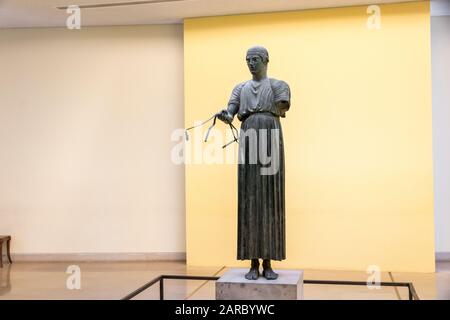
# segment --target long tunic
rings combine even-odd
[[[242,260],[259,258],[263,259],[282,260],[286,259],[285,228],[285,175],[284,148],[282,130],[279,118],[284,116],[290,105],[290,88],[285,82],[274,79],[265,78],[260,81],[249,80],[238,85],[233,89],[228,105],[228,110],[242,122],[239,140],[238,191],[238,228],[237,259]],[[271,157],[271,163],[261,158],[262,153]],[[267,169],[271,166],[276,169],[271,171]],[[257,134],[250,134],[254,129]]]

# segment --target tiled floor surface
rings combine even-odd
[[[154,278],[162,274],[195,275],[210,276],[223,274],[228,269],[222,266],[212,267],[188,267],[184,262],[96,262],[72,263],[16,262],[11,265],[6,263],[0,270],[0,299],[120,299]],[[450,300],[450,262],[437,263],[436,273],[399,273],[395,272],[382,274],[381,281],[392,282],[412,282],[420,299],[445,299]],[[304,299],[408,299],[408,289],[399,287],[383,287],[379,289],[370,289],[365,286],[348,286],[305,284],[304,289]],[[214,281],[182,280],[165,280],[165,299],[215,299]],[[349,271],[305,270],[304,279],[367,281],[368,276],[365,272]],[[80,267],[81,273],[81,290],[71,290],[67,288],[67,282],[71,274],[65,273],[70,265],[76,265]],[[134,299],[159,299],[159,288],[156,284],[139,295]]]

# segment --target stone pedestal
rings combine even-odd
[[[303,271],[299,270],[273,270],[280,275],[277,280],[268,280],[261,276],[256,280],[249,280],[245,279],[245,275],[248,271],[248,269],[235,268],[228,271],[216,282],[216,300],[299,300],[303,299]]]

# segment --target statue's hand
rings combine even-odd
[[[224,109],[216,114],[216,115],[218,118],[220,120],[228,124],[228,123],[232,123],[233,119],[233,116],[227,111],[229,110]]]

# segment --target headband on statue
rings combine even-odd
[[[255,54],[261,57],[264,61],[268,62],[269,60],[269,55],[267,49],[261,46],[255,46],[247,50],[247,56],[250,54]]]

